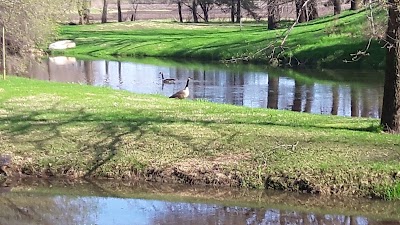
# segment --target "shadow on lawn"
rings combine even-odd
[[[218,137],[207,139],[205,143],[199,143],[193,135],[184,136],[177,133],[169,133],[168,135],[155,126],[149,126],[149,124],[169,124],[174,123],[189,124],[194,123],[205,127],[211,124],[230,124],[244,125],[248,124],[269,126],[300,127],[316,129],[336,129],[362,131],[375,131],[377,128],[373,126],[365,128],[350,128],[345,126],[329,127],[320,124],[308,125],[294,124],[290,121],[274,121],[266,115],[265,118],[254,120],[258,122],[247,122],[253,120],[247,118],[223,121],[216,121],[204,119],[185,119],[174,117],[162,117],[158,112],[154,112],[134,109],[128,113],[117,112],[109,115],[88,112],[82,108],[78,110],[70,111],[63,109],[56,103],[50,108],[37,110],[31,109],[14,113],[7,116],[0,117],[0,124],[8,124],[0,131],[5,139],[10,139],[11,145],[16,145],[27,146],[28,151],[34,150],[39,152],[38,154],[59,156],[73,154],[84,155],[88,152],[90,160],[84,163],[85,167],[84,177],[88,177],[95,176],[98,169],[112,160],[118,153],[120,145],[125,144],[127,135],[134,137],[128,141],[137,148],[141,148],[138,144],[144,135],[148,132],[152,132],[154,135],[166,138],[170,137],[182,143],[190,148],[195,152],[202,154],[206,154],[207,149],[211,150],[215,147],[211,147]],[[222,138],[228,143],[241,133],[234,133]],[[59,139],[67,139],[65,142],[61,141],[62,146],[59,146]],[[73,145],[69,150],[65,143]],[[63,154],[57,155],[56,151],[62,151]],[[8,109],[4,109],[13,112],[12,108]],[[214,129],[224,129],[223,125],[222,127]],[[80,130],[83,125],[84,131]],[[77,163],[70,163],[73,165],[79,164]],[[117,168],[111,168],[113,171]],[[82,140],[79,135],[83,136]]]
[[[100,167],[113,159],[118,152],[118,146],[125,135],[139,132],[139,135],[135,138],[140,139],[145,131],[141,128],[146,123],[152,121],[161,122],[160,118],[134,120],[116,119],[103,120],[99,115],[87,112],[83,109],[75,111],[60,110],[56,103],[51,109],[41,110],[29,110],[13,114],[6,117],[0,117],[0,123],[9,125],[0,131],[3,137],[8,137],[12,143],[20,145],[32,146],[35,151],[42,152],[47,154],[51,151],[66,151],[65,154],[74,154],[74,152],[64,146],[59,147],[56,140],[63,139],[68,139],[65,143],[76,144],[70,148],[78,148],[79,152],[87,152],[92,155],[93,160],[87,163],[87,167],[84,176],[89,177]],[[86,133],[81,135],[87,135],[88,136],[78,141],[79,129],[81,128],[80,123],[85,123],[85,126],[90,126]],[[76,126],[76,131],[66,131],[65,129],[74,130]],[[28,147],[28,152],[33,148]],[[83,140],[87,140],[86,144]],[[58,117],[55,119],[51,118]]]

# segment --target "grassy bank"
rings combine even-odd
[[[17,173],[36,176],[105,177],[197,184],[229,185],[328,194],[371,196],[386,198],[399,198],[400,140],[398,136],[379,133],[379,120],[316,115],[265,109],[257,109],[189,100],[174,100],[156,95],[140,95],[127,92],[82,85],[54,83],[11,77],[0,83],[0,156],[12,156],[10,167],[5,169],[8,174]]]
[[[103,58],[113,56],[118,57],[145,56],[160,57],[189,58],[207,60],[218,60],[251,55],[276,40],[275,46],[279,45],[283,33],[288,29],[283,24],[281,29],[267,31],[265,23],[244,24],[241,31],[239,25],[211,23],[207,24],[182,24],[171,22],[159,22],[140,21],[132,22],[101,24],[96,24],[84,26],[62,26],[60,39],[73,39],[77,44],[77,48],[68,50],[65,54],[77,56],[82,55],[90,55]],[[292,65],[297,65],[296,58],[303,66],[330,68],[368,68],[381,69],[384,65],[384,49],[377,41],[373,41],[368,51],[369,55],[356,62],[344,63],[343,60],[351,60],[353,54],[365,49],[369,40],[367,12],[353,12],[347,11],[338,16],[330,16],[307,23],[298,25],[293,29],[286,42],[283,60],[288,61],[291,56]],[[270,55],[272,48],[254,56],[251,61],[266,63],[266,55]],[[280,53],[280,49],[275,49],[275,53]]]

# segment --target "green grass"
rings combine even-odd
[[[396,187],[399,181],[396,175],[400,169],[400,136],[381,133],[378,120],[374,119],[316,115],[288,111],[250,108],[211,103],[204,101],[174,100],[158,95],[142,95],[85,85],[54,83],[13,77],[0,82],[0,155],[11,155],[13,161],[12,170],[25,174],[45,176],[105,177],[199,184],[211,184],[280,189],[315,193],[366,196],[385,198],[387,191],[379,187]]]
[[[134,22],[99,24],[80,26],[62,26],[60,39],[73,39],[77,44],[77,48],[68,50],[62,54],[78,56],[87,55],[98,57],[137,57],[141,56],[200,59],[205,61],[229,59],[233,57],[252,56],[251,61],[262,63],[267,62],[272,49],[267,50],[255,55],[253,54],[272,42],[278,41],[275,46],[280,44],[282,35],[286,31],[286,27],[272,31],[267,30],[265,24],[259,23],[245,23],[241,31],[238,25],[226,23],[194,24],[186,23],[140,21]],[[346,11],[339,16],[329,16],[307,23],[298,25],[293,29],[286,42],[284,56],[280,58],[287,64],[291,58],[291,64],[296,66],[298,61],[303,65],[312,67],[335,68],[371,68],[378,69],[384,67],[384,48],[374,39],[368,51],[370,55],[352,63],[344,63],[343,60],[350,60],[353,54],[365,49],[369,38],[367,12],[363,11],[357,12]],[[275,53],[279,53],[280,49],[276,49]],[[377,13],[381,18],[383,13]]]

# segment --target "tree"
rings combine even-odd
[[[256,10],[260,8],[257,5],[254,0],[241,0],[241,8],[245,10],[249,16],[250,15],[252,17],[256,20],[260,19],[259,18],[259,17],[256,11]]]
[[[178,11],[179,19],[180,22],[183,23],[182,10],[182,0],[177,0]]]
[[[66,19],[65,15],[69,10],[73,10],[76,2],[59,0],[0,0],[0,28],[5,27],[6,33],[6,39],[5,43],[7,58],[8,65],[12,64],[17,67],[12,68],[14,73],[22,71],[26,68],[26,59],[31,58],[32,54],[42,54],[38,46],[46,46],[51,40],[55,38],[57,27],[58,26],[57,22]],[[2,52],[2,48],[0,48],[1,54]]]
[[[196,23],[200,22],[198,21],[197,10],[197,4],[198,6],[197,0],[192,0],[192,4],[191,9],[193,17],[193,21]]]
[[[316,0],[295,0],[296,12],[296,13],[298,19],[298,23],[302,23],[305,22],[318,18],[318,15],[317,4]]]
[[[229,12],[230,14],[230,19],[233,24],[235,22],[236,10],[236,0],[214,0],[214,3],[219,7],[220,7],[222,12],[225,13]],[[225,4],[227,7],[228,8],[223,7]]]
[[[235,4],[235,0],[231,0],[230,12],[231,18],[231,22],[234,23],[235,21],[236,9]]]
[[[268,29],[271,30],[276,29],[277,27],[277,23],[279,20],[279,8],[278,1],[276,0],[270,0],[267,2],[268,20]]]
[[[318,13],[316,0],[310,0],[308,4],[307,5],[307,12],[308,10],[307,17],[307,21],[313,20],[317,18],[318,18]]]
[[[334,14],[335,15],[337,15],[341,13],[341,0],[333,0]]]
[[[362,1],[360,0],[351,0],[351,5],[350,9],[353,10],[357,10],[361,7]]]
[[[91,2],[89,1],[91,0],[77,0],[76,4],[77,6],[79,18],[79,24],[88,24],[89,22],[89,18],[90,10],[89,10]]]
[[[132,12],[130,20],[132,21],[136,21],[136,17],[137,13],[138,3],[140,1],[136,0],[131,0],[129,1],[132,7]]]
[[[236,5],[236,22],[239,23],[241,22],[241,0],[237,0]]]
[[[117,0],[117,10],[118,14],[117,12],[118,16],[118,22],[122,22],[122,17],[121,4],[121,0]]]
[[[388,0],[388,21],[386,35],[386,41],[388,45],[386,49],[386,63],[385,76],[384,93],[382,110],[381,119],[381,124],[386,132],[400,133],[400,13],[399,9],[400,5],[400,0]]]
[[[101,23],[106,23],[107,21],[107,8],[108,4],[107,0],[103,0],[103,8],[102,12]]]
[[[298,20],[299,23],[302,23],[307,21],[306,10],[303,6],[305,4],[305,0],[295,0],[296,12],[296,13]]]
[[[209,10],[211,10],[214,4],[214,1],[212,0],[198,0],[198,2],[203,12],[204,18],[203,18],[205,22],[209,22]]]

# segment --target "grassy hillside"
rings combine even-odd
[[[198,184],[227,185],[329,194],[372,196],[391,199],[400,196],[399,170],[400,160],[400,140],[398,136],[379,133],[379,120],[371,119],[316,115],[268,109],[258,109],[196,101],[170,99],[156,95],[141,95],[104,88],[72,84],[53,83],[14,77],[0,82],[0,157],[11,156],[12,161],[8,173],[18,173],[37,176],[104,177]]]
[[[138,21],[134,22],[99,24],[83,26],[62,26],[60,39],[72,39],[77,42],[77,48],[66,51],[65,54],[77,56],[82,55],[89,55],[99,57],[109,57],[146,56],[184,58],[191,58],[205,60],[219,60],[247,56],[251,56],[251,61],[264,63],[269,61],[268,57],[273,49],[270,48],[264,51],[259,51],[274,42],[274,46],[279,46],[288,27],[292,23],[282,23],[282,28],[272,31],[267,30],[265,24],[258,23],[244,23],[243,28],[227,23],[222,24],[218,23],[201,24],[165,22]],[[345,64],[342,60],[352,60],[352,55],[366,48],[369,37],[369,29],[366,11],[356,12],[347,11],[338,16],[330,16],[307,23],[297,25],[292,31],[286,41],[284,52],[279,48],[274,49],[275,57],[281,52],[280,58],[285,64],[289,62],[294,66],[299,63],[303,66],[331,68],[372,68],[376,69],[383,68],[384,50],[378,42],[373,40],[368,51],[369,55],[355,62]],[[381,21],[385,16],[378,12],[376,20]]]

